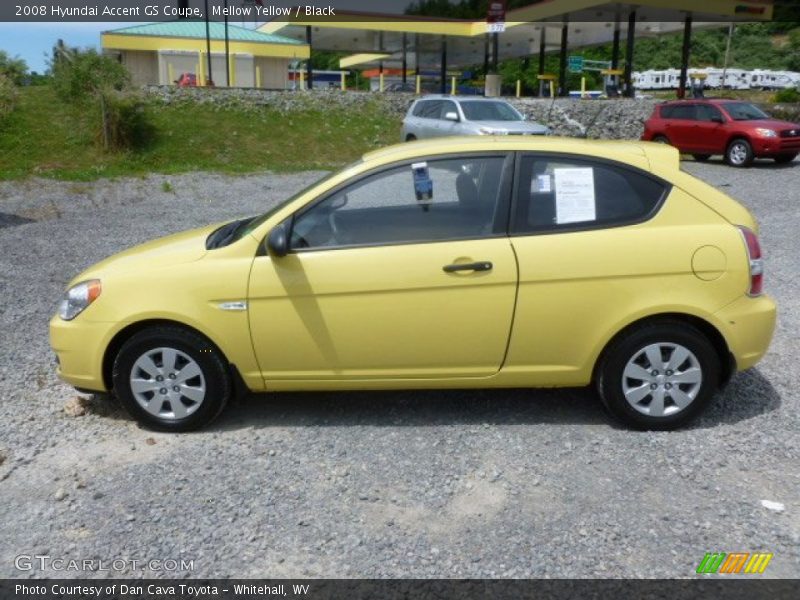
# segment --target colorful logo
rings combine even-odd
[[[727,553],[721,552],[719,553],[706,553],[696,570],[697,574],[760,574],[764,572],[773,556],[773,553],[753,553],[741,552]]]

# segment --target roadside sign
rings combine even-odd
[[[576,55],[572,55],[568,57],[568,68],[571,73],[582,73],[584,65],[584,60],[583,56]]]
[[[505,31],[506,0],[490,0],[487,9],[486,25],[488,33],[501,33]]]

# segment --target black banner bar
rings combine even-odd
[[[206,20],[205,0],[1,0],[0,4],[0,22],[164,22],[179,19]],[[226,16],[233,21],[258,22],[310,19],[321,21],[357,21],[378,22],[402,18],[404,11],[412,9],[412,0],[404,8],[401,2],[393,2],[385,8],[377,0],[229,0],[208,0],[208,20],[223,21]],[[800,22],[800,4],[794,0],[730,0],[729,14],[719,15],[704,12],[703,3],[697,5],[694,19],[698,22],[758,21],[767,19],[772,8],[772,21]],[[529,5],[538,10],[537,4],[542,4],[540,13],[548,20],[558,21],[569,11],[569,22],[613,22],[617,4],[610,0],[597,0],[597,4],[583,10],[574,10],[574,3],[562,0],[530,0]],[[637,3],[639,12],[646,15],[648,10],[653,10],[651,21],[683,22],[685,6],[676,6],[674,10],[665,9],[662,4],[654,3],[652,7],[645,1]],[[464,12],[445,8],[427,7],[424,15],[409,15],[409,18],[438,21],[451,20],[455,13],[463,17]],[[523,22],[532,17],[516,8],[508,11],[506,20],[512,22],[516,19]],[[486,21],[486,15],[477,13],[468,15],[468,21]],[[451,4],[458,5],[458,0],[453,0]]]
[[[793,600],[800,597],[800,582],[793,580],[758,579],[745,575],[718,576],[714,575],[681,580],[623,580],[619,579],[597,580],[301,580],[142,580],[100,579],[48,580],[0,580],[0,597],[4,600],[229,600],[299,599],[318,600],[338,599],[359,600],[475,600],[572,599],[591,600],[595,599],[634,600],[652,599],[679,600],[721,599],[730,600]]]

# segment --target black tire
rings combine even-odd
[[[797,152],[792,154],[785,154],[774,157],[775,162],[778,164],[786,164],[791,162],[798,156]]]
[[[417,140],[417,138],[416,136],[412,134],[408,134],[406,137],[405,141],[408,142],[409,142]]]
[[[206,338],[195,332],[175,326],[165,326],[145,329],[135,334],[122,345],[113,365],[113,379],[114,391],[127,412],[144,426],[162,431],[179,432],[190,431],[206,426],[221,413],[232,394],[232,383],[227,364],[219,351]],[[131,387],[130,379],[136,361],[145,354],[159,348],[173,349],[193,360],[199,368],[205,388],[204,396],[199,402],[190,405],[192,412],[182,419],[171,416],[159,417],[147,411],[137,400]],[[167,381],[159,385],[165,385],[164,390],[171,384]],[[180,397],[178,401],[182,403],[190,401]],[[152,391],[153,397],[160,392]],[[178,388],[173,389],[180,395]]]
[[[696,161],[700,162],[704,162],[708,160],[711,156],[711,154],[694,154],[692,155],[695,160]]]
[[[694,327],[681,321],[664,320],[645,324],[634,328],[614,340],[604,353],[597,371],[596,385],[603,403],[610,414],[629,427],[640,430],[670,430],[678,428],[689,422],[706,407],[719,387],[721,371],[720,358],[716,350],[704,334]],[[629,363],[647,347],[654,344],[678,345],[690,351],[699,366],[702,379],[697,386],[694,399],[681,410],[665,388],[662,392],[665,411],[678,411],[660,416],[653,416],[640,412],[651,408],[642,400],[638,410],[626,399],[623,386],[636,378],[624,377],[625,370]],[[660,384],[674,386],[677,392],[692,385],[680,384]],[[657,385],[641,379],[640,384],[647,387]],[[650,392],[646,391],[651,405],[655,400]],[[662,378],[672,371],[662,371]]]
[[[662,135],[657,135],[652,138],[653,142],[666,144],[670,145],[670,141],[669,140],[666,136]]]
[[[745,138],[736,138],[729,143],[725,154],[725,162],[729,165],[734,167],[743,168],[749,167],[752,163],[754,159],[754,153],[751,145]]]

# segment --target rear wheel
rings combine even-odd
[[[732,141],[728,146],[725,156],[726,162],[730,165],[736,167],[749,167],[753,161],[754,156],[751,144],[743,138],[739,138]]]
[[[412,134],[408,134],[406,137],[406,142],[408,142],[416,140],[417,138],[416,136]]]
[[[796,152],[792,154],[788,154],[780,155],[774,157],[775,162],[779,164],[784,164],[792,162],[798,155]]]
[[[699,162],[703,162],[707,161],[710,157],[712,155],[708,154],[694,154],[692,155],[695,160]]]
[[[202,336],[194,332],[176,327],[155,327],[138,332],[123,344],[116,358],[113,369],[114,391],[127,411],[142,424],[152,428],[168,431],[189,431],[207,425],[221,412],[230,397],[232,388],[230,376],[220,352]]]
[[[636,429],[667,430],[678,428],[693,419],[711,400],[720,382],[720,359],[714,347],[700,331],[690,325],[677,321],[662,321],[641,326],[625,334],[608,348],[598,371],[597,386],[605,406],[612,415],[625,424]]]
[[[657,135],[653,137],[652,141],[657,143],[670,144],[670,143],[667,137],[663,135]]]

